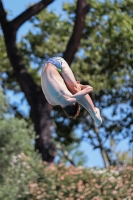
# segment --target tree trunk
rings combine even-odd
[[[82,37],[82,33],[85,26],[85,22],[86,16],[90,9],[90,5],[88,4],[86,0],[77,0],[77,7],[75,13],[76,13],[75,22],[73,29],[73,32],[68,43],[65,51],[63,56],[65,60],[66,60],[69,65],[72,63],[74,56],[77,51],[80,44],[80,41]]]
[[[109,165],[109,162],[108,157],[106,151],[103,146],[102,141],[98,133],[98,130],[95,126],[95,131],[97,138],[97,139],[99,143],[99,148],[101,152],[102,158],[103,158],[104,166],[106,169]]]

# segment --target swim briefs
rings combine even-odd
[[[46,63],[50,63],[56,66],[58,70],[58,72],[61,72],[62,70],[62,60],[61,62],[62,58],[60,57],[53,57],[49,59]]]

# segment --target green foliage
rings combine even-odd
[[[2,72],[6,72],[7,68],[9,71],[11,70],[9,66],[9,63],[6,51],[6,49],[2,35],[0,33],[0,63],[1,61],[0,70],[1,74]],[[1,32],[1,28],[0,30]]]
[[[5,92],[7,89],[14,90],[14,92],[16,92],[20,91],[20,88],[16,80],[14,73],[14,71],[13,71],[10,63],[8,57],[6,50],[6,49],[3,36],[0,33],[0,64],[1,62],[0,67],[0,84],[4,90]],[[1,32],[1,28],[0,30]]]
[[[0,103],[1,101],[0,106],[0,120],[4,118],[4,113],[7,113],[8,107],[8,105],[4,96],[0,87],[0,101],[1,99]]]
[[[128,12],[128,9],[123,12],[122,5],[125,4],[124,1],[119,2],[113,1],[105,1],[103,2],[98,2],[94,4],[93,2],[92,12],[88,16],[86,22],[86,27],[84,36],[82,40],[82,44],[81,49],[83,47],[85,60],[89,63],[89,67],[87,72],[92,75],[90,78],[96,90],[107,90],[111,91],[113,87],[118,90],[127,82],[126,77],[131,76],[132,78],[131,69],[131,64],[133,60],[132,44],[132,31],[133,21],[131,17]]]
[[[75,142],[69,145],[65,145],[64,146],[63,141],[59,143],[59,142],[56,143],[57,153],[58,157],[57,155],[56,163],[61,163],[65,165],[71,164],[75,166],[82,166],[86,164],[88,160],[87,155],[85,155],[85,153],[80,148],[80,140],[79,142],[77,138],[77,142]]]
[[[116,143],[117,142],[112,139],[110,139],[111,153],[109,156],[111,157],[112,163],[114,165],[122,165],[126,164],[127,165],[131,165],[132,163],[132,147],[129,149],[125,151],[121,150],[123,149],[118,149],[118,148]],[[113,161],[114,158],[114,163]]]
[[[9,199],[19,199],[16,197],[20,194],[20,192],[23,197],[28,189],[25,185],[28,185],[30,181],[33,181],[36,176],[36,173],[34,169],[30,171],[30,167],[31,168],[28,163],[32,163],[30,165],[33,165],[34,168],[40,160],[39,158],[34,151],[33,140],[34,142],[34,135],[33,126],[26,123],[26,121],[11,117],[8,113],[8,105],[3,94],[1,90],[0,91],[0,130],[0,169],[1,170],[0,177],[0,199],[8,200]],[[23,159],[27,157],[28,155],[29,159],[26,164]]]

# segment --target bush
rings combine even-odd
[[[29,189],[28,187],[30,183],[34,181],[34,179],[37,180],[38,174],[35,169],[41,159],[40,158],[34,151],[34,147],[33,142],[35,138],[35,134],[33,128],[33,126],[28,124],[25,120],[21,119],[18,119],[14,117],[9,115],[8,108],[8,104],[1,90],[0,91],[0,100],[1,98],[0,105],[0,199],[5,200],[17,200],[20,196],[23,198],[27,197],[27,196]],[[26,158],[28,158],[29,159],[25,162]],[[33,168],[30,170],[31,166]]]
[[[123,199],[129,200],[133,199],[133,167],[123,167],[117,168],[111,167],[108,169],[101,169],[97,170],[93,169],[84,169],[72,167],[65,167],[61,165],[56,166],[52,166],[44,167],[43,173],[41,178],[38,182],[30,184],[31,199],[36,199],[43,200],[41,199],[50,200],[83,200],[101,200],[108,199],[112,200],[115,199],[119,200]]]

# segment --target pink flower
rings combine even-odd
[[[112,194],[116,194],[117,192],[118,191],[114,190],[113,189]]]
[[[105,191],[103,191],[103,195],[106,195],[107,192]]]

